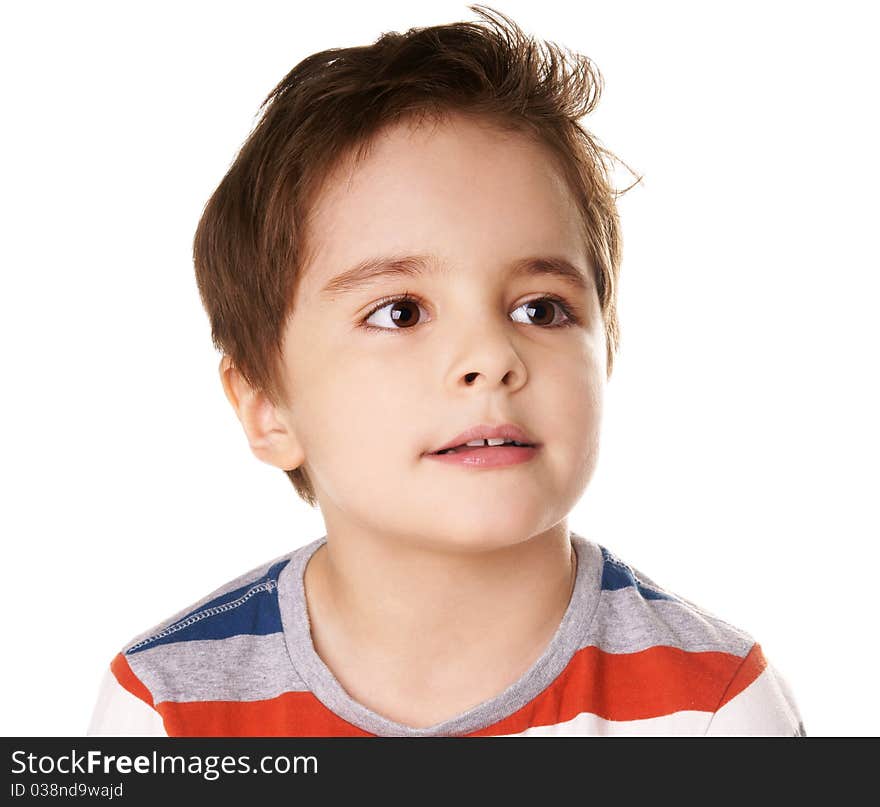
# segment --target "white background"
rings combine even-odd
[[[497,2],[528,33],[590,55],[605,76],[605,94],[586,126],[645,179],[619,201],[625,242],[620,294],[623,346],[609,386],[600,467],[569,523],[660,583],[753,634],[795,691],[809,735],[877,734],[876,625],[878,398],[877,102],[878,64],[869,2]],[[319,49],[372,43],[383,31],[478,18],[460,2],[290,3],[154,3],[31,3],[6,6],[0,50],[3,107],[2,154],[2,545],[4,735],[83,735],[104,668],[127,640],[238,574],[324,534],[320,514],[300,501],[283,473],[255,459],[224,395],[191,264],[191,241],[202,208],[254,124],[259,103],[296,62]]]

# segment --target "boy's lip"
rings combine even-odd
[[[425,453],[433,454],[444,450],[461,446],[470,441],[480,439],[501,438],[531,445],[536,447],[539,445],[522,429],[514,424],[507,423],[498,425],[481,424],[473,426],[452,438],[448,442],[433,450]]]

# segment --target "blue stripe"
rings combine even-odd
[[[672,600],[676,598],[665,593],[649,587],[636,577],[631,568],[617,558],[605,548],[600,546],[604,560],[601,589],[611,591],[629,587],[635,587],[641,596],[647,599],[661,599]]]
[[[272,566],[265,575],[233,591],[224,594],[200,606],[153,636],[139,642],[125,652],[129,655],[164,644],[196,640],[223,639],[238,635],[266,635],[282,631],[282,626],[277,594],[277,577],[290,560],[284,560]]]

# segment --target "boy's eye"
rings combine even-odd
[[[420,321],[420,301],[411,295],[406,295],[395,298],[388,298],[379,302],[372,310],[364,321],[364,326],[371,331],[409,330]],[[523,318],[514,320],[528,324],[534,324],[548,328],[563,327],[578,324],[579,321],[570,307],[561,299],[554,296],[544,296],[520,304],[514,311],[524,311]]]
[[[418,322],[420,317],[419,313],[420,307],[417,301],[410,297],[406,297],[382,302],[372,310],[365,321],[367,323],[378,314],[382,314],[378,318],[380,322],[391,323],[390,327],[367,325],[368,328],[379,330],[408,329]]]
[[[552,297],[541,297],[522,304],[514,311],[524,310],[526,318],[518,321],[550,327],[560,327],[566,325],[573,324],[574,319],[571,310],[559,299]],[[561,311],[562,317],[557,317],[556,311]]]

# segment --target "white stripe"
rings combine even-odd
[[[87,736],[167,736],[161,716],[151,707],[120,685],[108,666],[102,680],[97,700],[87,732]]]
[[[716,712],[707,732],[707,736],[792,736],[797,732],[800,719],[793,702],[789,702],[772,666],[768,665],[750,685]]]
[[[568,721],[548,726],[535,726],[517,734],[496,736],[535,737],[572,736],[702,736],[706,730],[712,714],[706,711],[685,710],[659,717],[624,721],[607,720],[591,713],[585,712]]]

